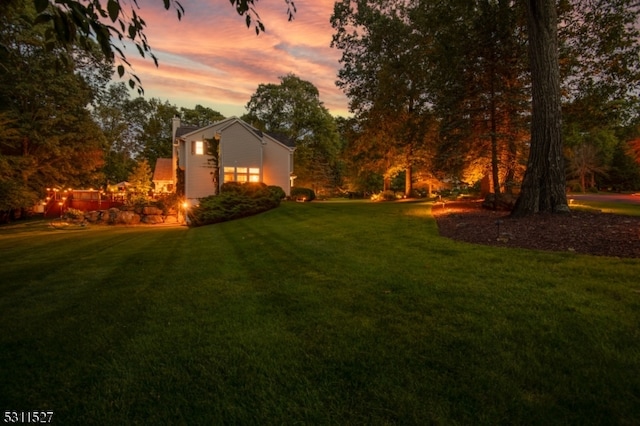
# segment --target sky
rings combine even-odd
[[[311,83],[319,90],[320,100],[333,116],[348,116],[348,100],[335,84],[341,52],[330,47],[333,30],[329,22],[335,0],[295,0],[297,11],[293,21],[288,21],[286,1],[282,0],[256,0],[256,8],[267,31],[257,36],[253,27],[247,28],[244,19],[237,14],[228,0],[179,0],[186,12],[180,21],[174,9],[164,10],[162,0],[137,0],[141,8],[137,12],[147,24],[145,31],[149,45],[160,63],[156,69],[152,58],[141,58],[134,46],[126,46],[125,55],[133,67],[133,72],[141,79],[145,98],[158,98],[180,107],[193,108],[198,104],[218,111],[225,116],[240,116],[246,113],[245,106],[260,84],[279,84],[281,76],[291,73]]]

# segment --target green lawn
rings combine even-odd
[[[38,222],[0,228],[0,410],[53,410],[56,424],[150,424],[310,424],[361,425],[368,424],[540,424],[640,424],[640,260],[494,248],[458,243],[440,237],[428,203],[288,203],[256,217],[200,228],[93,227],[74,230],[53,230]]]
[[[640,204],[635,204],[616,202],[607,201],[606,196],[602,196],[602,201],[592,201],[574,200],[570,207],[573,209],[599,210],[603,213],[615,214],[633,216],[640,216]]]

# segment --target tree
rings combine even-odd
[[[613,121],[628,122],[632,117],[626,114],[636,108],[619,108],[626,103],[620,100],[637,98],[640,66],[638,60],[638,32],[637,23],[640,5],[630,0],[592,2],[578,0],[569,3],[568,10],[563,10],[563,51],[564,93],[569,93],[571,101],[586,106],[593,111],[615,112]],[[563,143],[560,128],[562,122],[559,55],[556,2],[547,0],[528,0],[528,28],[531,64],[533,98],[531,150],[521,194],[512,213],[516,217],[541,211],[558,212],[568,212],[565,191],[565,179],[562,154]]]
[[[0,198],[6,197],[14,203],[13,208],[32,207],[47,187],[62,187],[95,186],[101,181],[99,170],[103,160],[104,136],[92,119],[87,108],[96,96],[95,88],[78,71],[80,65],[86,70],[93,67],[97,75],[101,72],[102,59],[97,55],[93,57],[86,51],[62,50],[51,52],[46,49],[44,35],[28,24],[29,16],[33,16],[33,11],[26,7],[5,8],[0,18],[0,44],[5,48],[0,50],[0,121],[2,136],[0,150],[2,173],[0,177],[5,194],[0,194]]]
[[[352,7],[352,2],[346,0],[335,4],[331,22],[336,31],[331,45],[342,50],[342,68],[339,72],[337,85],[342,88],[350,99],[350,110],[355,113],[360,129],[350,148],[353,157],[360,160],[357,165],[363,173],[376,172],[384,176],[383,189],[389,189],[393,177],[403,172],[405,177],[404,191],[408,195],[412,193],[413,173],[416,168],[424,168],[430,163],[429,142],[433,140],[433,125],[434,121],[427,89],[430,72],[429,56],[423,53],[432,50],[421,26],[414,25],[417,12],[421,7],[414,8],[393,1],[381,0],[366,2],[358,2],[357,7]]]
[[[124,0],[32,0],[38,15],[28,21],[29,26],[43,25],[47,27],[47,45],[51,50],[58,46],[78,46],[86,50],[91,50],[93,43],[97,42],[105,57],[112,61],[118,59],[117,74],[122,78],[126,73],[130,77],[128,83],[131,88],[137,87],[140,94],[143,93],[140,78],[134,74],[124,52],[124,44],[118,45],[112,40],[116,39],[121,42],[126,39],[133,43],[142,57],[150,56],[157,67],[158,61],[151,48],[144,32],[146,24],[139,12],[140,8],[136,0],[130,3]],[[247,27],[253,25],[257,34],[266,30],[255,7],[256,0],[230,0],[231,4],[240,16],[244,16]],[[179,20],[186,11],[178,0],[162,0],[165,9],[175,11]],[[5,0],[0,6],[0,16],[14,4],[19,4],[24,0]],[[292,20],[296,10],[294,0],[286,0],[288,19]]]
[[[637,87],[638,49],[636,25],[638,4],[629,0],[609,1],[573,0],[558,3],[562,17],[562,43],[558,44],[556,6],[553,2],[516,2],[512,0],[451,0],[440,2],[398,2],[383,0],[343,0],[335,5],[332,24],[336,30],[332,45],[343,50],[339,84],[350,99],[350,107],[362,121],[360,127],[364,150],[379,149],[384,156],[395,156],[405,142],[391,137],[400,133],[381,123],[385,116],[394,118],[392,125],[401,122],[405,110],[393,101],[393,94],[410,94],[415,88],[417,96],[408,97],[431,106],[438,124],[438,135],[432,157],[434,172],[456,178],[470,176],[474,168],[483,173],[490,171],[496,192],[509,190],[522,168],[520,159],[529,151],[532,169],[523,190],[520,212],[545,210],[564,211],[565,200],[555,192],[565,184],[556,180],[564,173],[560,111],[560,102],[599,96],[596,111],[601,106],[629,120],[639,110],[630,102]],[[373,113],[372,125],[379,125],[366,137],[364,132]],[[380,160],[390,164],[397,161],[371,155],[371,165]],[[526,128],[533,127],[533,142],[528,144]],[[530,190],[536,191],[530,203],[523,203]],[[563,73],[559,74],[559,53],[562,57]],[[557,136],[545,134],[546,130],[555,128]],[[588,46],[584,46],[584,39],[595,41]],[[530,88],[535,95],[532,109]],[[402,42],[398,43],[393,37],[398,34]],[[608,114],[607,119],[610,124],[613,116]]]
[[[437,171],[445,175],[452,175],[472,184],[487,174],[491,179],[493,192],[510,191],[520,172],[519,159],[524,150],[529,106],[529,78],[526,68],[526,41],[524,37],[523,10],[520,5],[509,0],[478,0],[474,1],[451,1],[441,4],[429,11],[417,10],[413,25],[423,27],[430,23],[432,29],[429,35],[431,72],[428,89],[435,112],[441,123],[435,156]]]
[[[295,167],[297,177],[296,186],[309,186],[316,190],[335,187],[335,182],[332,178],[339,151],[339,137],[334,119],[320,100],[317,88],[311,83],[291,74],[280,77],[280,84],[260,84],[246,106],[248,112],[244,119],[259,129],[277,135],[283,135],[296,142]]]
[[[566,182],[563,152],[560,80],[558,56],[557,21],[556,4],[554,0],[528,0],[527,13],[532,86],[532,108],[531,145],[529,157],[520,195],[511,214],[515,217],[542,212],[564,213],[569,211],[566,195]]]
[[[147,200],[148,194],[152,186],[152,171],[146,159],[143,159],[137,163],[130,175],[128,177],[128,181],[129,185],[128,190],[131,196],[130,200],[132,203],[143,202]]]
[[[103,170],[107,184],[124,181],[132,170],[135,164],[133,157],[136,151],[136,140],[137,134],[133,125],[131,103],[129,91],[123,82],[110,86],[100,97],[92,112],[92,116],[102,130],[106,138],[105,155],[105,164]]]
[[[137,138],[138,144],[138,150],[136,154],[136,158],[141,159],[146,159],[149,164],[155,164],[158,158],[166,158],[172,156],[172,136],[171,119],[178,114],[178,108],[167,101],[162,102],[161,100],[154,98],[147,101],[139,97],[136,101],[141,108],[138,112],[143,114],[137,118],[144,120],[138,123],[140,126],[140,131]]]
[[[181,121],[181,125],[190,126],[203,127],[224,119],[225,117],[219,112],[207,107],[198,104],[193,109],[182,107],[180,109]]]

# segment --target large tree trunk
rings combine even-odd
[[[532,83],[532,108],[531,147],[527,167],[523,181],[520,195],[512,212],[512,216],[523,216],[540,212],[569,212],[566,196],[566,181],[562,148],[560,83],[558,57],[557,24],[557,14],[555,0],[528,0],[528,28]]]

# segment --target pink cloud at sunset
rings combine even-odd
[[[259,15],[267,30],[257,37],[253,28],[247,28],[243,17],[238,16],[228,0],[181,0],[186,15],[179,21],[174,10],[165,11],[161,0],[137,0],[141,8],[138,12],[148,24],[145,33],[153,52],[160,62],[157,69],[150,58],[141,58],[133,46],[127,46],[126,53],[135,73],[140,77],[147,98],[155,97],[179,106],[191,108],[198,104],[217,110],[227,117],[246,113],[245,106],[260,84],[279,83],[279,77],[291,73],[314,84],[320,92],[320,99],[334,116],[348,116],[347,99],[335,85],[339,65],[340,51],[329,47],[333,33],[329,20],[333,10],[334,0],[296,0],[297,12],[293,21],[287,21],[285,0],[264,0],[256,2]]]

